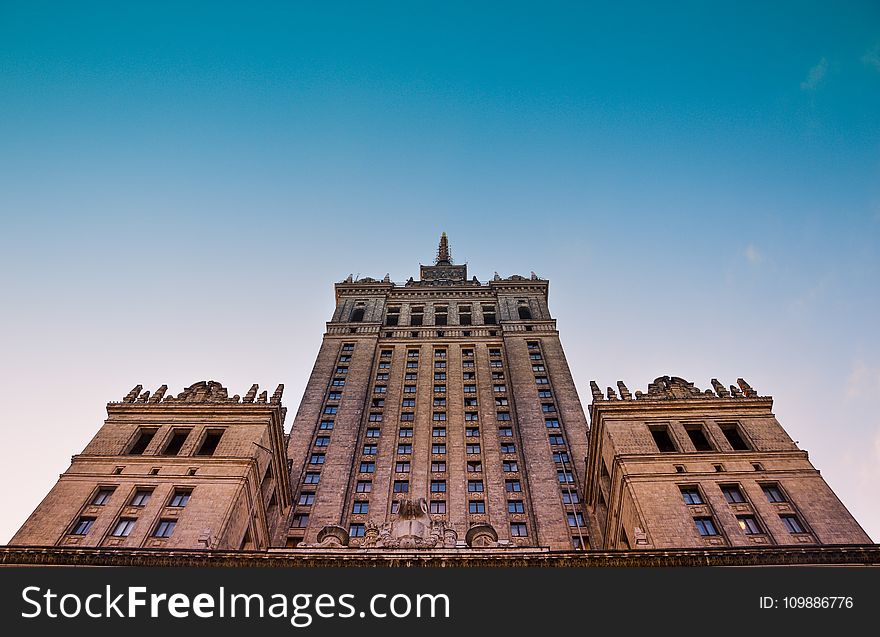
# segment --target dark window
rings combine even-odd
[[[505,443],[501,444],[501,453],[514,453],[516,452],[516,448],[514,444],[512,443]]]
[[[397,454],[411,454],[413,449],[412,444],[406,443],[399,443],[397,449]]]
[[[510,437],[513,435],[512,428],[510,427],[499,427],[499,436],[504,437]]]
[[[480,480],[468,480],[468,492],[483,492],[484,488],[483,482]]]
[[[128,452],[129,455],[142,455],[149,444],[157,432],[157,429],[140,429],[136,439]]]
[[[554,445],[564,445],[564,440],[562,436],[553,434],[548,436],[549,444]]]
[[[362,473],[373,473],[375,470],[375,462],[361,462],[358,470]]]
[[[717,536],[718,532],[711,517],[698,517],[693,519],[700,536]]]
[[[746,535],[759,534],[763,533],[755,517],[751,515],[743,515],[737,516],[737,520],[740,527]]]
[[[368,428],[366,431],[366,437],[369,438],[378,438],[380,435],[380,429],[376,428]]]
[[[432,493],[438,493],[446,491],[446,481],[442,480],[432,480],[431,482],[430,489]]]
[[[395,465],[395,472],[400,473],[406,473],[410,472],[411,465],[409,461],[398,461]]]
[[[573,483],[574,481],[573,474],[569,471],[561,470],[557,470],[558,481],[561,483]]]
[[[441,455],[446,453],[446,444],[433,444],[431,454],[437,454]]]
[[[91,528],[96,518],[90,517],[80,517],[76,523],[71,531],[71,534],[76,535],[86,535]]]
[[[787,501],[778,486],[774,484],[775,485],[763,485],[762,488],[769,502],[777,503]]]
[[[153,492],[153,489],[139,489],[135,491],[135,492],[130,502],[130,506],[140,507],[141,506],[145,506],[148,502]]]
[[[466,453],[469,454],[477,454],[481,453],[480,446],[477,442],[476,444],[467,444],[466,447]]]
[[[345,352],[350,352],[354,350],[354,344],[348,343],[344,344],[343,343],[342,351]]]
[[[373,444],[367,444],[363,446],[363,452],[362,450],[363,455],[377,455],[377,445]]]
[[[580,511],[576,513],[567,513],[568,526],[573,527],[584,526],[584,520],[583,515]]]
[[[433,461],[431,464],[431,472],[446,472],[446,461]]]
[[[192,429],[175,429],[162,454],[171,456],[178,455],[183,445],[190,433]]]
[[[165,538],[170,537],[173,533],[176,524],[176,520],[160,520],[153,534],[154,537]]]
[[[698,426],[690,426],[685,428],[686,431],[696,451],[713,451],[713,448],[708,440],[702,427]]]
[[[524,505],[523,501],[519,500],[509,500],[508,503],[508,513],[524,513]]]
[[[405,493],[409,492],[409,482],[404,480],[396,480],[393,484],[393,491],[396,493]]]
[[[362,523],[351,523],[349,530],[349,537],[354,538],[364,537],[366,526]]]
[[[399,431],[399,437],[413,437],[413,429],[411,428],[401,428]]]
[[[508,492],[521,492],[521,485],[519,480],[505,480],[505,490]]]
[[[467,461],[467,472],[482,472],[482,463],[479,461]]]
[[[465,430],[465,435],[468,437],[479,437],[480,433],[480,431],[478,427],[467,427]]]
[[[91,502],[92,505],[102,505],[106,504],[116,489],[112,488],[100,488],[97,492],[92,499]]]
[[[562,495],[564,504],[574,504],[579,503],[579,498],[578,493],[569,489],[564,489]]]
[[[350,322],[359,322],[363,321],[364,317],[365,309],[362,307],[356,307],[353,311],[351,315]]]
[[[313,472],[308,472],[305,474],[304,483],[307,484],[318,484],[320,480],[320,474]]]
[[[469,500],[469,513],[485,513],[485,502],[482,500]]]
[[[569,462],[569,457],[567,452],[555,451],[553,454],[553,461],[556,463],[560,463],[564,464]]]
[[[651,434],[659,451],[663,453],[673,453],[677,451],[675,446],[670,436],[669,431],[667,426],[652,426],[650,429]]]
[[[175,489],[169,504],[172,507],[185,507],[188,503],[190,499],[192,491],[189,489]]]
[[[223,430],[208,430],[205,435],[205,437],[197,454],[203,456],[213,456],[223,435]]]
[[[518,472],[518,465],[516,461],[503,461],[503,472]]]
[[[750,448],[741,435],[738,426],[734,424],[720,426],[722,432],[731,446],[733,450],[742,451],[746,451]]]
[[[315,499],[315,492],[301,492],[298,502],[299,505],[307,506],[313,504]]]
[[[320,447],[324,447],[329,446],[330,440],[329,436],[318,436],[315,440],[315,446]]]
[[[320,465],[324,463],[325,459],[325,454],[321,453],[314,453],[310,455],[309,464],[316,465]]]
[[[510,524],[511,532],[511,536],[516,537],[524,537],[528,535],[527,528],[525,523],[517,522],[513,522]]]
[[[742,503],[746,501],[739,487],[735,485],[722,485],[721,489],[727,502],[730,503]]]
[[[359,480],[356,485],[356,492],[361,493],[368,493],[372,491],[372,482],[367,480]]]
[[[136,519],[132,518],[121,518],[114,527],[111,533],[112,536],[117,537],[128,537],[135,525]]]
[[[365,514],[369,513],[369,502],[365,501],[356,501],[353,505],[353,514]]]
[[[789,532],[794,534],[797,533],[804,533],[806,532],[804,528],[797,517],[797,516],[790,514],[780,515],[780,518]]]
[[[446,502],[443,500],[432,500],[430,503],[430,513],[435,514],[446,514]]]
[[[684,502],[689,505],[698,505],[703,504],[703,500],[699,491],[696,487],[681,487],[680,489]]]
[[[445,437],[446,435],[446,428],[444,427],[434,427],[432,430],[432,437]]]
[[[410,326],[423,326],[423,308],[413,308],[410,318]]]

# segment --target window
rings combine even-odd
[[[331,384],[335,387],[340,387],[345,385],[345,380],[343,379],[334,379]]]
[[[483,482],[480,480],[468,480],[468,492],[484,492],[484,487]]]
[[[480,433],[479,427],[465,427],[465,435],[468,437],[479,437]]]
[[[741,434],[739,428],[736,424],[723,424],[719,427],[733,450],[738,451],[747,451],[750,449]]]
[[[440,360],[436,361],[435,360],[434,367],[437,369],[446,369],[447,364],[446,361]]]
[[[741,491],[737,485],[722,485],[721,489],[727,502],[730,503],[744,503],[745,499]]]
[[[545,419],[545,424],[547,428],[549,428],[556,429],[560,427],[560,424],[558,419],[552,418],[550,419]]]
[[[371,413],[368,418],[369,422],[382,422],[383,418],[383,414],[379,413]]]
[[[154,428],[146,429],[143,428],[138,430],[137,437],[127,453],[130,455],[142,455],[149,444],[152,440],[158,430]]]
[[[318,436],[315,440],[315,446],[320,447],[324,447],[328,446],[330,442],[330,438],[327,436]]]
[[[399,321],[400,307],[388,307],[386,315],[386,326],[397,326]]]
[[[163,538],[170,537],[173,533],[176,524],[176,520],[170,520],[164,519],[160,520],[153,534],[154,537]]]
[[[349,538],[355,538],[364,537],[366,526],[362,523],[351,523],[349,529]]]
[[[398,461],[395,465],[395,472],[400,473],[409,473],[410,471],[411,465],[409,461]]]
[[[545,385],[549,384],[549,379],[545,376],[538,376],[535,378],[537,386],[538,385]]]
[[[344,344],[343,343],[342,351],[345,352],[352,352],[354,349],[354,344],[348,343]],[[390,351],[389,354],[390,356]]]
[[[433,500],[430,502],[429,509],[430,513],[435,514],[446,514],[446,501],[442,500]]]
[[[552,434],[548,436],[550,446],[551,445],[564,445],[564,438],[560,435]]]
[[[445,407],[446,405],[446,398],[434,398],[433,401],[433,405],[436,407]]]
[[[462,375],[462,379],[466,381],[469,381],[476,380],[476,376],[475,372],[463,372]]]
[[[408,443],[399,443],[397,449],[397,454],[412,454],[412,444]]]
[[[669,433],[668,426],[664,425],[658,425],[649,427],[650,432],[658,449],[662,453],[673,453],[677,451],[675,446]]]
[[[324,463],[325,459],[325,453],[314,453],[310,455],[309,464],[316,465],[320,465]]]
[[[515,444],[511,443],[502,443],[500,447],[501,453],[507,454],[511,454],[516,452]]]
[[[70,533],[74,535],[86,535],[91,528],[96,518],[92,517],[80,517],[77,521]]]
[[[695,426],[686,426],[685,430],[689,437],[696,451],[713,451],[713,448],[706,436],[702,426],[697,425]]]
[[[476,385],[464,385],[463,389],[464,393],[476,393]]]
[[[501,397],[497,397],[496,396],[495,401],[496,406],[508,406],[509,402],[507,398]]]
[[[434,385],[434,393],[445,393],[446,391],[446,386],[444,385]]]
[[[369,513],[369,501],[357,501],[353,503],[353,507],[352,514],[365,514]]]
[[[366,437],[369,438],[378,438],[380,435],[380,429],[378,428],[368,428],[366,431]]]
[[[368,480],[359,480],[356,484],[356,493],[370,493],[372,490],[372,482]]]
[[[397,514],[399,511],[400,503],[399,499],[391,502],[390,510],[391,514]]]
[[[381,350],[380,355],[380,357],[385,358],[391,357],[392,355],[392,350]]]
[[[584,520],[583,515],[580,511],[576,513],[567,513],[568,526],[575,527],[584,526]]]
[[[437,421],[445,421],[446,419],[446,413],[444,412],[433,412],[432,420]]]
[[[690,505],[699,505],[704,503],[699,490],[695,487],[690,486],[688,487],[679,487],[685,504]]]
[[[467,461],[467,472],[482,472],[482,465],[481,461]]]
[[[569,457],[567,452],[555,451],[553,454],[553,461],[556,463],[560,463],[564,464],[569,462]]]
[[[539,390],[538,393],[539,398],[552,398],[552,391],[550,390]]]
[[[506,385],[493,385],[493,391],[496,393],[502,393],[506,392]]]
[[[483,320],[484,324],[492,325],[496,324],[496,312],[494,306],[482,306]]]
[[[153,492],[153,489],[137,489],[134,494],[130,502],[130,506],[141,507],[146,505],[150,499]]]
[[[558,481],[561,483],[573,483],[574,481],[573,474],[569,471],[561,470],[557,470]]]
[[[466,412],[465,415],[465,420],[468,421],[477,421],[478,419],[478,413],[476,412]]]
[[[322,420],[319,425],[319,429],[322,430],[332,430],[334,426],[334,421],[332,420]]]
[[[518,465],[516,461],[503,461],[503,472],[518,472]]]
[[[305,484],[318,484],[320,480],[320,474],[313,472],[308,472],[305,474],[304,481]]]
[[[433,461],[431,464],[431,472],[446,472],[446,461]]]
[[[439,350],[439,349],[434,351],[434,357],[439,359],[446,358],[446,350]],[[444,310],[445,312],[445,307]]]
[[[417,369],[419,364],[417,360],[413,360],[411,361],[407,361],[406,364],[406,368],[409,369]]]
[[[418,377],[418,374],[414,372],[407,372],[404,377],[405,382],[406,381],[416,381]]]
[[[737,517],[737,521],[741,529],[748,535],[759,534],[763,533],[755,517],[751,515],[741,515]]]
[[[402,412],[400,415],[400,420],[405,422],[409,422],[414,421],[414,412]]]
[[[485,500],[470,500],[468,507],[469,513],[474,514],[480,514],[485,513]]]
[[[490,368],[502,368],[503,364],[501,360],[491,360],[490,363]],[[498,377],[503,378],[503,374],[502,374]],[[496,377],[493,373],[493,378],[497,378]]]
[[[806,532],[796,515],[790,514],[782,514],[780,518],[788,531],[793,534],[804,533]]]
[[[459,324],[462,325],[468,326],[472,324],[471,307],[469,306],[459,306]]]
[[[419,357],[419,351],[417,350],[409,350],[407,353],[407,358],[410,359],[418,359]],[[413,312],[417,312],[421,311],[420,309],[416,308],[414,308]]]
[[[375,386],[373,392],[379,394],[387,393],[387,386],[383,386],[379,385],[381,386]]]
[[[362,450],[363,455],[377,455],[377,445],[373,444],[367,444],[363,446],[363,452]]]
[[[508,503],[508,513],[524,513],[524,506],[523,501],[519,500],[509,500]]]
[[[405,480],[395,480],[393,484],[393,493],[409,493],[409,482]]]
[[[569,489],[563,490],[563,504],[574,504],[579,503],[579,498],[578,493]]]
[[[402,400],[401,406],[404,407],[415,407],[415,399],[411,398],[407,398]]]
[[[533,372],[542,372],[546,371],[545,365],[541,364],[533,364],[532,367]]]
[[[715,536],[719,535],[716,527],[711,517],[697,517],[693,519],[700,536]]]
[[[512,537],[524,537],[528,535],[527,530],[526,524],[521,522],[513,522],[510,524],[511,534]]]
[[[555,404],[551,403],[542,403],[542,411],[546,413],[549,413],[556,412],[556,409]]]
[[[401,428],[399,431],[399,437],[405,438],[409,438],[413,437],[413,430],[414,429],[406,427],[408,428]]]
[[[466,445],[466,454],[479,454],[481,451],[479,443],[471,443]]]
[[[315,499],[315,492],[307,492],[303,491],[305,492],[301,492],[298,501],[298,505],[309,506],[313,504]]]
[[[505,488],[506,492],[521,492],[521,485],[519,480],[505,480]]]
[[[362,473],[371,473],[375,472],[375,462],[361,462],[358,470]]]
[[[175,429],[172,434],[162,453],[164,455],[173,456],[178,455],[191,431],[191,429]]]
[[[445,437],[446,435],[446,428],[444,427],[434,427],[432,430],[432,437]]]
[[[337,366],[335,370],[335,374],[343,375],[348,373],[348,367],[346,366]]]
[[[90,504],[98,506],[106,504],[114,492],[116,488],[100,488],[95,494],[90,503]]]
[[[446,380],[446,373],[444,372],[435,372],[434,375],[434,379],[435,381]]]
[[[114,527],[111,533],[112,536],[117,537],[128,537],[134,527],[136,520],[133,518],[121,518]]]
[[[430,485],[430,489],[432,493],[439,493],[446,492],[446,480],[432,480]]]
[[[339,362],[350,362],[352,357],[349,355],[341,355],[339,358]]]
[[[328,395],[328,400],[333,401],[337,401],[341,400],[342,394],[341,392],[337,391],[331,391]],[[377,406],[382,406],[380,405],[375,405]],[[375,404],[375,400],[374,403]]]
[[[496,416],[498,421],[509,421],[511,420],[511,416],[509,412],[497,412]]]
[[[436,443],[432,445],[431,453],[441,455],[446,454],[446,445],[441,443]]]
[[[541,360],[542,357],[540,353],[530,353],[528,357],[532,360]]]
[[[192,491],[189,489],[175,489],[168,505],[172,507],[184,507],[188,504]]]
[[[762,489],[769,502],[776,503],[785,502],[786,500],[784,496],[779,488],[777,484],[772,484],[768,485],[762,485]]]
[[[223,430],[208,430],[205,435],[204,439],[197,455],[204,456],[213,456],[223,435]]]
[[[506,427],[499,427],[499,436],[504,437],[512,437],[513,433],[511,427],[510,427],[504,426]]]
[[[359,303],[353,310],[350,317],[350,322],[362,322],[364,318],[365,309],[362,303]]]
[[[472,349],[462,349],[462,356],[466,358],[473,357],[474,355],[474,350]]]
[[[323,413],[326,414],[336,414],[338,410],[338,406],[328,406],[330,405],[324,407]]]
[[[405,385],[403,390],[405,394],[417,393],[416,392],[416,385]]]

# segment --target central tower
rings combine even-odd
[[[386,278],[348,278],[335,286],[337,301],[290,435],[289,448],[295,508],[288,537],[289,546],[408,547],[431,548],[513,546],[567,550],[589,546],[582,502],[588,425],[547,302],[548,282],[536,276],[498,276],[485,283],[468,278],[466,265],[453,263],[446,234],[442,233],[434,265],[421,265],[419,279],[396,285]]]

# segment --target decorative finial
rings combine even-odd
[[[441,234],[437,256],[435,260],[436,265],[452,265],[452,260],[448,246],[448,241],[446,233],[442,232]]]

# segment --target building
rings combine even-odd
[[[535,275],[468,279],[467,265],[454,263],[444,233],[434,262],[404,283],[350,276],[336,286],[336,303],[290,433],[285,436],[281,385],[270,398],[255,385],[241,399],[214,381],[196,383],[174,397],[162,386],[152,395],[138,384],[121,402],[107,404],[108,419],[0,555],[2,564],[234,565],[442,565],[446,566],[595,565],[879,564],[880,553],[772,415],[772,398],[758,396],[745,382],[702,392],[680,378],[661,377],[633,397],[621,381],[604,396],[593,381],[590,430],[548,304],[548,282]]]

